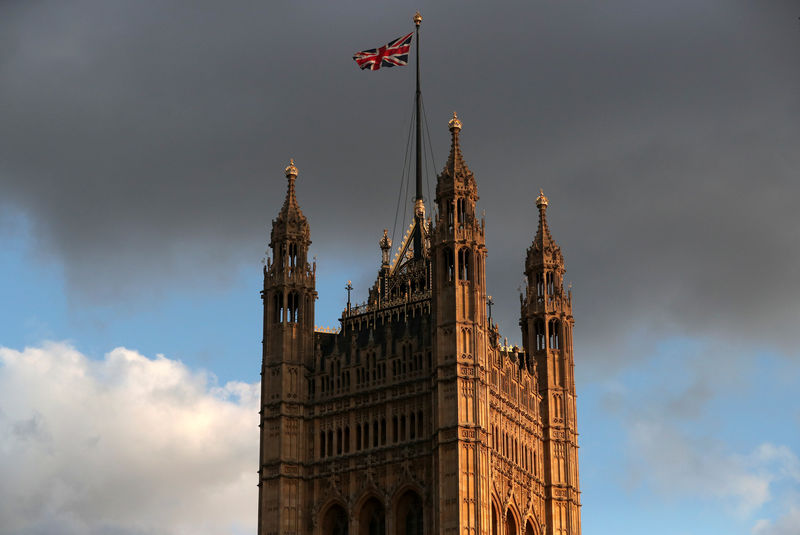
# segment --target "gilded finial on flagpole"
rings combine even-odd
[[[413,20],[414,22],[417,27],[419,27],[421,22],[423,19],[423,18],[418,10],[414,15]]]

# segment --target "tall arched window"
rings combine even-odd
[[[543,298],[545,294],[545,290],[544,275],[543,273],[536,273],[536,294],[538,298]]]
[[[506,524],[505,535],[518,535],[517,530],[517,523],[515,518],[510,508],[506,515]]]
[[[297,322],[298,318],[299,300],[299,295],[295,292],[290,292],[287,296],[287,302],[286,321],[292,323]]]
[[[422,535],[424,531],[423,528],[423,510],[421,496],[412,490],[408,490],[397,501],[394,514],[396,530],[395,535]]]
[[[465,199],[461,198],[457,200],[457,216],[459,224],[459,228],[463,228],[463,225],[466,219],[466,212],[465,205],[466,207]]]
[[[471,280],[471,252],[468,248],[463,248],[459,250],[458,264],[459,272],[459,279],[463,281],[467,281]]]
[[[449,282],[454,280],[455,276],[455,262],[453,250],[449,247],[445,247],[443,253],[443,263],[444,269],[445,281]]]
[[[543,319],[540,318],[535,320],[535,349],[538,351],[546,349],[545,323]]]
[[[332,506],[326,511],[321,524],[322,528],[322,532],[326,535],[348,535],[348,516],[344,508],[340,505],[337,504]]]
[[[277,293],[273,297],[273,319],[274,323],[280,323],[282,320],[282,308],[281,295]]]
[[[552,319],[549,323],[549,347],[552,349],[561,349],[560,338],[561,340],[560,331],[560,321],[556,319]]]
[[[359,531],[358,535],[385,535],[385,510],[383,504],[373,497],[363,504],[359,513]]]

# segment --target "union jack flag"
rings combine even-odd
[[[361,69],[377,70],[382,67],[405,66],[408,62],[408,58],[413,32],[390,42],[387,45],[355,53],[353,58]]]

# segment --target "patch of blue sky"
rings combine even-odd
[[[47,263],[33,251],[36,245],[24,216],[13,216],[0,238],[0,275],[3,281],[0,297],[0,345],[19,349],[40,344],[45,340],[68,341],[91,358],[100,358],[111,349],[121,346],[136,350],[151,358],[158,354],[183,362],[192,368],[210,371],[221,385],[230,380],[254,382],[260,379],[262,307],[259,293],[263,276],[258,268],[241,267],[231,283],[223,287],[210,286],[188,290],[183,286],[149,303],[119,304],[98,306],[88,303],[70,304],[61,265]],[[336,327],[346,300],[344,286],[351,271],[343,264],[326,262],[326,270],[318,270],[317,279],[319,298],[316,304],[316,325]],[[359,287],[354,293],[354,300],[367,289]]]
[[[800,474],[790,472],[800,450],[800,399],[796,394],[800,365],[797,361],[764,350],[748,353],[746,348],[721,347],[713,341],[687,338],[674,338],[657,343],[653,352],[633,362],[612,377],[579,386],[579,420],[581,435],[581,471],[584,496],[584,522],[591,522],[597,533],[646,531],[650,533],[749,533],[758,518],[774,519],[785,513],[794,498],[800,494]],[[657,429],[678,435],[696,449],[704,444],[714,449],[698,455],[698,459],[709,460],[708,455],[725,455],[753,475],[769,481],[769,494],[763,504],[748,510],[742,506],[748,499],[731,489],[720,489],[716,495],[691,488],[691,484],[677,479],[666,484],[648,473],[648,465],[656,466],[660,459],[641,455],[631,437],[637,422],[655,423]],[[630,500],[631,517],[621,520],[604,514],[605,510],[618,512],[622,509],[619,500]],[[674,466],[679,473],[687,466]]]

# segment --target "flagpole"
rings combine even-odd
[[[421,147],[421,102],[420,79],[420,65],[419,54],[420,50],[419,29],[422,17],[418,10],[413,18],[416,28],[416,188],[415,207],[416,229],[414,243],[414,258],[421,258],[422,254],[422,225],[424,222],[424,205],[422,191]]]

